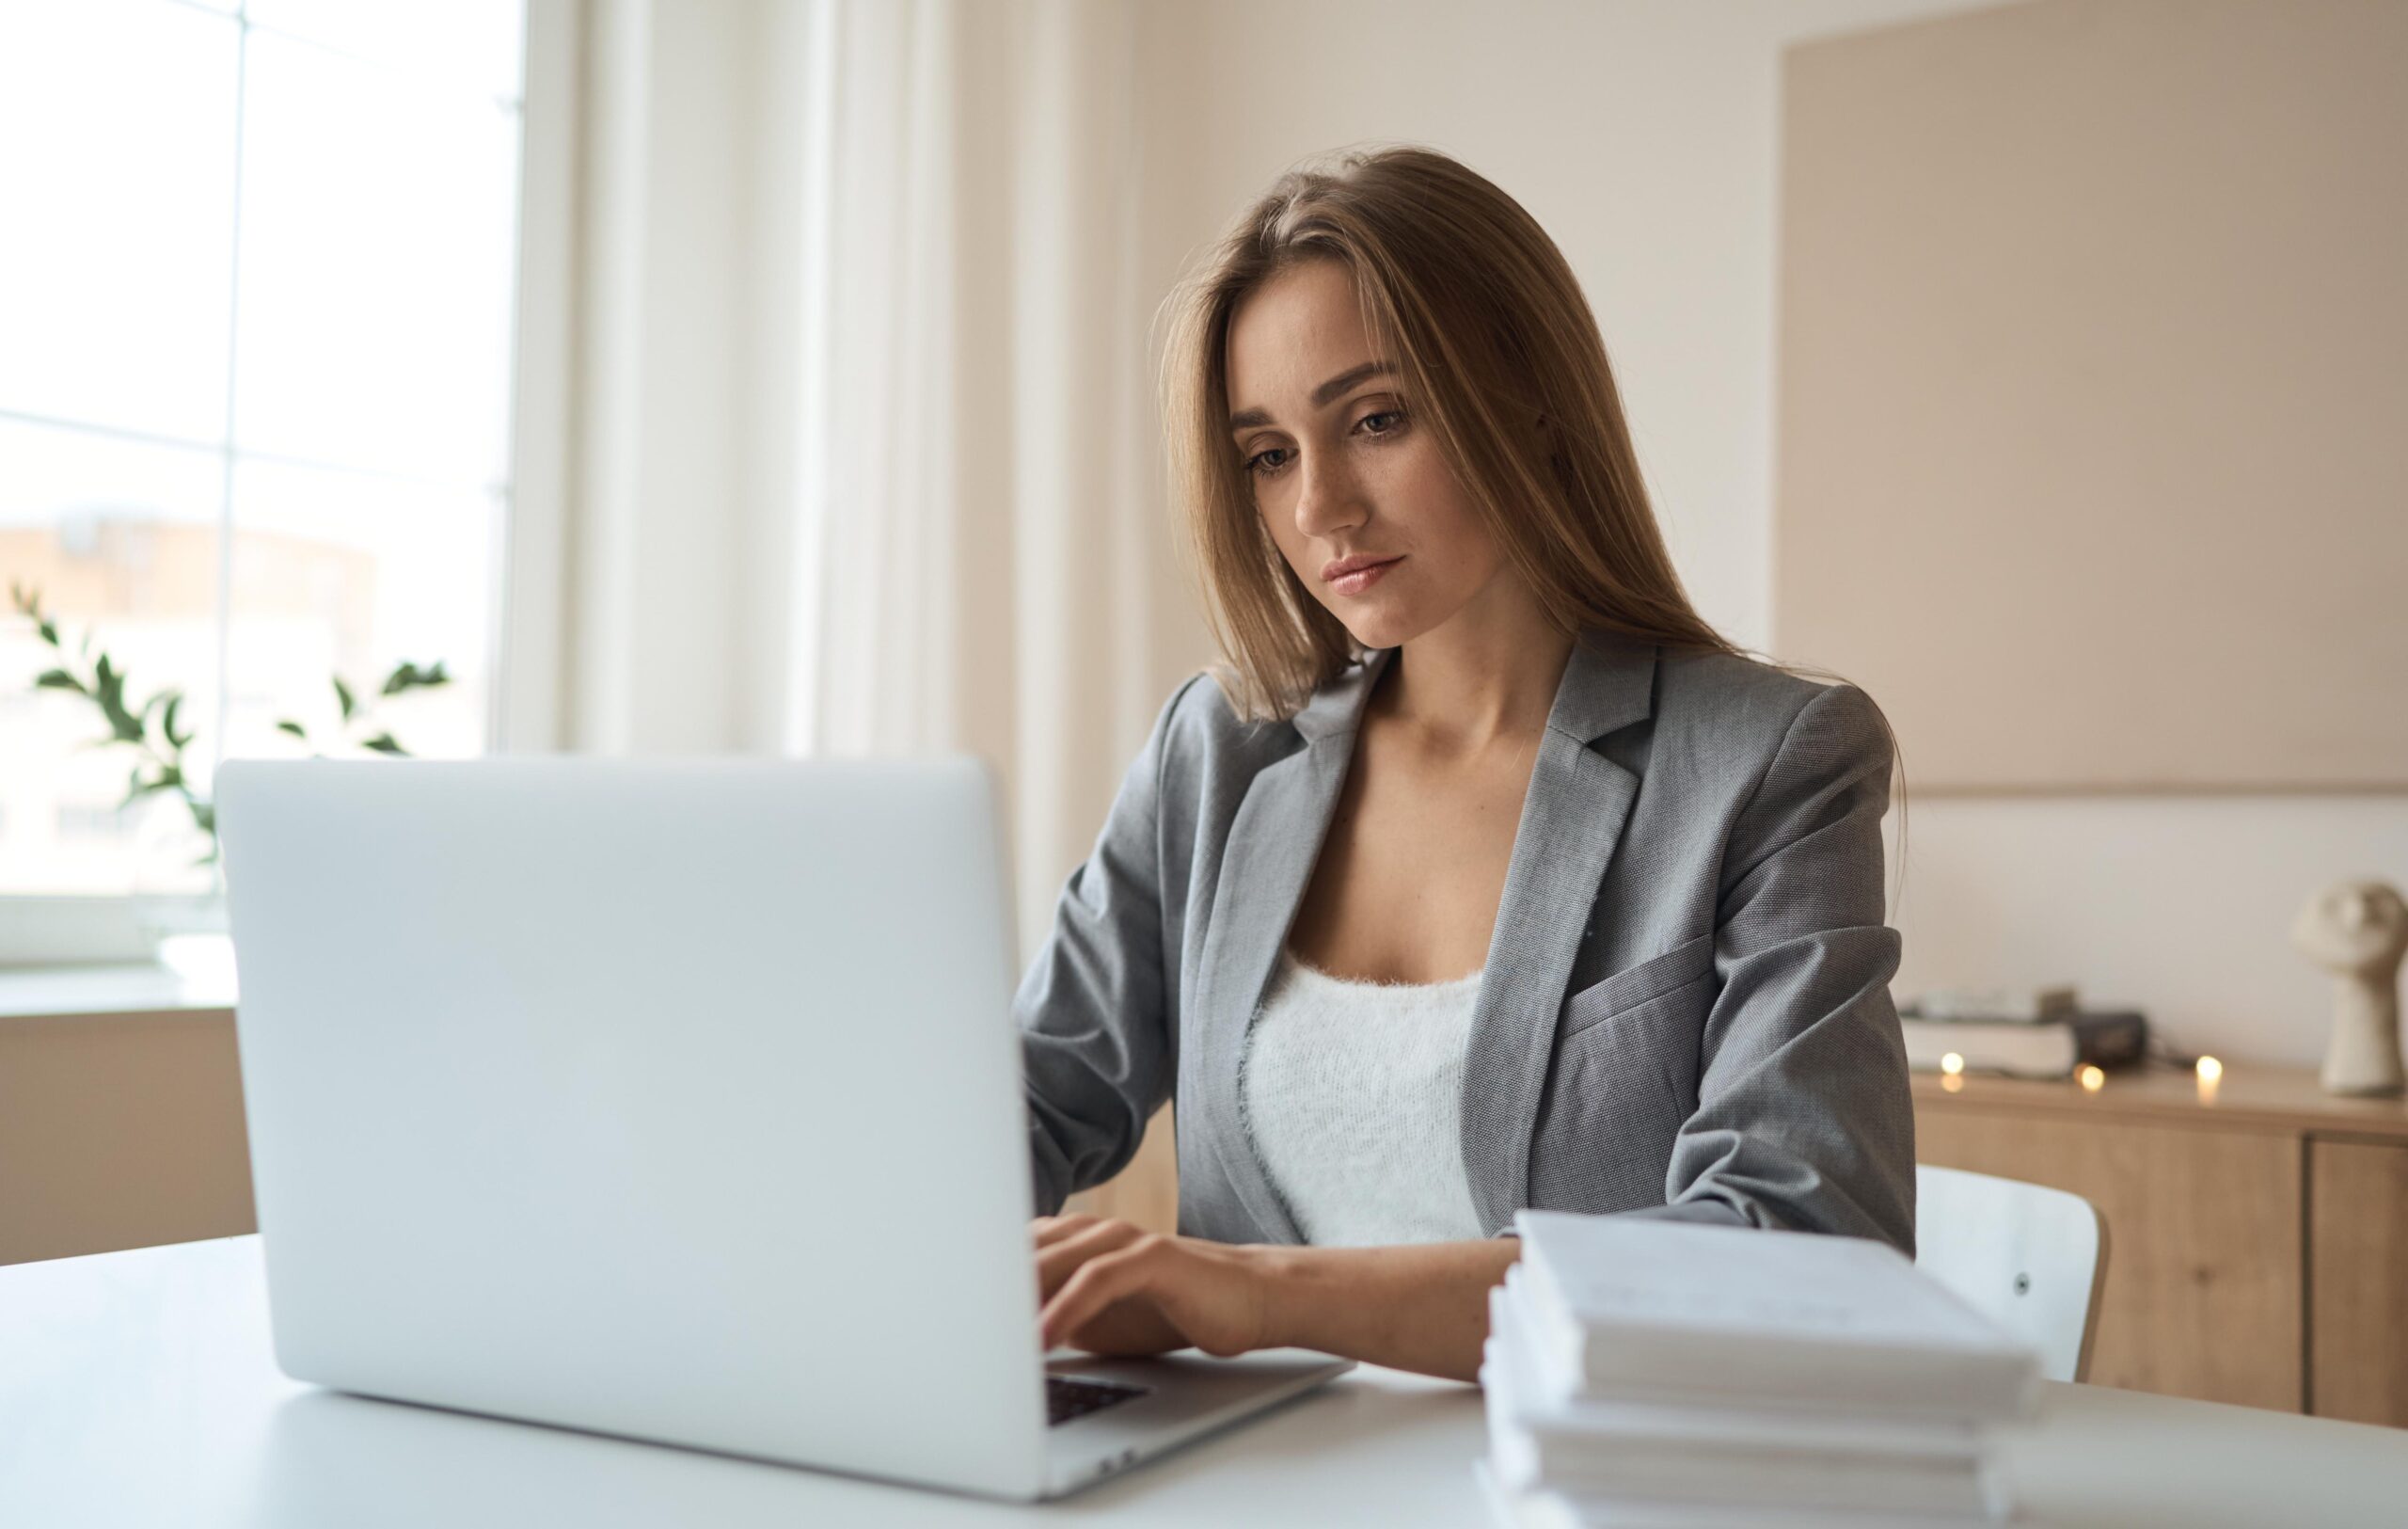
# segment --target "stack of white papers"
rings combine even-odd
[[[1989,1459],[1992,1430],[2028,1413],[2037,1381],[2037,1356],[1881,1243],[1854,1238],[1704,1226],[1647,1218],[1525,1211],[1516,1216],[1522,1256],[1491,1298],[1491,1330],[1482,1368],[1491,1448],[1481,1469],[1498,1523],[1527,1529],[1650,1529],[1969,1526],[2003,1522],[2012,1510]]]

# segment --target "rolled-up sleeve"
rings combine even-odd
[[[1861,690],[1845,684],[1824,687],[1794,718],[1771,762],[1733,825],[1720,879],[1714,956],[1721,985],[1703,1024],[1697,1109],[1679,1130],[1668,1169],[1665,1207],[1638,1214],[1868,1236],[1914,1251],[1914,1142],[1911,1097],[1900,1027],[1889,987],[1900,963],[1901,936],[1884,922],[1884,856],[1880,823],[1891,795],[1890,744],[1877,709]]]
[[[1018,988],[1013,1010],[1021,1032],[1036,1205],[1039,1214],[1055,1214],[1069,1194],[1101,1183],[1118,1171],[1136,1152],[1149,1121],[1168,1098],[1176,1070],[1173,981],[1163,916],[1160,792],[1174,716],[1195,679],[1173,694],[1125,776],[1089,856],[1068,879],[1057,900],[1051,931]]]

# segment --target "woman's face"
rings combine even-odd
[[[1398,377],[1372,350],[1359,317],[1352,272],[1338,261],[1319,260],[1287,269],[1247,294],[1230,316],[1226,360],[1234,444],[1262,521],[1298,580],[1367,648],[1399,646],[1444,624],[1500,581],[1501,558],[1435,443],[1413,414]]]

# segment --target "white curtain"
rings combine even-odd
[[[1163,696],[1164,666],[1149,649],[1149,606],[1182,595],[1161,550],[1156,420],[1147,365],[1146,299],[1130,283],[1136,203],[1130,14],[1119,0],[813,0],[810,158],[805,193],[798,520],[788,743],[807,753],[974,749],[1004,772],[1020,864],[1022,944],[1039,933],[1058,878],[1091,841],[1110,791]]]
[[[1042,934],[1061,876],[1085,852],[1124,767],[1173,681],[1202,658],[1159,613],[1191,599],[1165,536],[1147,324],[1160,296],[1132,280],[1139,210],[1131,13],[1108,0],[596,0],[586,44],[576,466],[565,557],[561,744],[578,748],[854,754],[966,749],[990,758],[1004,777],[1023,949]]]

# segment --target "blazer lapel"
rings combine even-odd
[[[1529,1154],[1565,988],[1605,871],[1638,791],[1638,778],[1591,748],[1592,741],[1650,715],[1656,649],[1643,642],[1593,631],[1576,644],[1552,707],[1523,807],[1467,1043],[1459,1139],[1475,1206],[1485,1231],[1501,1230],[1527,1200]],[[1256,1155],[1240,1109],[1239,1077],[1247,1034],[1317,861],[1347,775],[1365,702],[1392,650],[1378,650],[1324,690],[1291,720],[1306,747],[1257,773],[1233,820],[1219,874],[1194,1011],[1202,1132],[1247,1216],[1267,1240],[1295,1244],[1303,1239]]]
[[[1234,816],[1220,868],[1194,1010],[1203,1126],[1230,1184],[1265,1240],[1296,1244],[1303,1239],[1254,1151],[1241,1111],[1239,1081],[1247,1035],[1315,866],[1347,774],[1363,709],[1373,684],[1393,650],[1377,650],[1323,690],[1291,720],[1307,746],[1258,772]]]
[[[1588,633],[1574,646],[1539,747],[1520,819],[1467,1043],[1461,1111],[1461,1148],[1476,1210],[1483,1230],[1494,1234],[1527,1202],[1529,1156],[1567,982],[1603,878],[1638,791],[1639,778],[1590,746],[1594,740],[1651,715],[1656,650],[1652,645],[1607,633]]]

